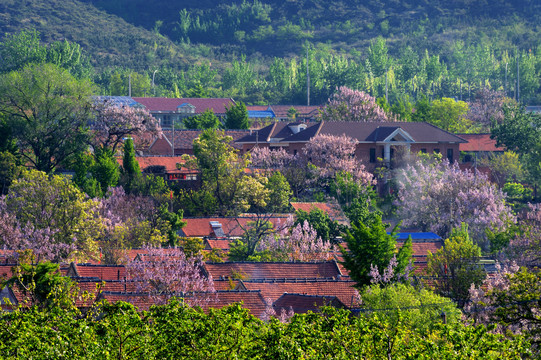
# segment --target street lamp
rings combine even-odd
[[[152,80],[152,86],[154,97],[155,95],[155,75],[158,70],[154,70]]]

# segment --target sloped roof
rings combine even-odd
[[[505,148],[496,146],[496,140],[491,139],[489,134],[458,134],[459,136],[467,141],[467,143],[462,143],[458,146],[460,151],[485,152],[501,152],[505,151]]]
[[[242,286],[248,290],[260,290],[263,298],[270,298],[273,302],[285,293],[293,293],[307,295],[312,295],[335,296],[345,305],[352,306],[356,290],[353,286],[357,283],[351,280],[319,279],[282,279],[276,280],[241,280],[238,287]]]
[[[121,280],[125,277],[126,273],[126,269],[124,265],[107,265],[83,264],[79,264],[71,263],[67,276],[74,277],[96,277],[102,280]]]
[[[238,303],[243,302],[242,307],[250,310],[253,315],[259,318],[263,318],[265,311],[266,305],[260,291],[234,290],[218,290],[216,293],[216,300],[203,305],[202,306],[202,310],[207,311],[211,308],[215,308],[219,309],[234,303]]]
[[[315,209],[319,209],[330,216],[331,220],[342,221],[346,220],[346,219],[338,204],[319,202],[290,202],[291,206],[297,211],[301,210],[305,212],[309,212]]]
[[[251,131],[243,136],[236,140],[235,139],[236,143],[247,143],[268,142],[272,139],[281,139],[286,138],[294,134],[288,125],[291,123],[285,122],[277,121],[260,129]]]
[[[213,263],[205,263],[204,267],[207,273],[211,275],[214,279],[227,278],[229,277],[249,280],[266,279],[286,279],[309,278],[335,278],[342,275],[335,261],[327,261],[323,262],[312,262],[308,263],[302,262],[235,262]]]
[[[318,132],[313,130],[308,132],[309,128],[284,140],[284,142],[304,142],[308,141],[317,134],[321,134],[339,136],[345,135],[355,139],[360,142],[368,142],[381,141],[384,137],[380,140],[383,135],[388,136],[399,127],[406,132],[413,138],[415,142],[426,143],[451,142],[456,143],[462,143],[466,141],[462,138],[441,129],[431,124],[422,122],[351,122],[341,121],[339,122],[322,122]],[[382,135],[378,135],[377,138],[374,137],[378,128]]]
[[[228,251],[229,249],[230,244],[231,240],[227,239],[205,239],[205,242],[207,245],[208,250],[217,249]]]
[[[213,238],[220,237],[212,227],[211,222],[220,223],[225,237],[241,237],[244,233],[243,228],[247,227],[249,222],[256,221],[258,217],[254,216],[245,216],[243,217],[220,217],[198,218],[183,218],[187,225],[180,230],[182,236],[191,237],[209,237]],[[267,220],[275,226],[286,221],[286,216],[274,216],[272,217],[262,219]]]
[[[181,156],[137,156],[135,158],[138,163],[141,170],[143,171],[147,168],[151,166],[165,166],[165,172],[171,173],[172,172],[181,172],[185,173],[187,172],[196,173],[198,170],[190,170],[185,168],[177,169],[176,164],[184,164],[185,160],[182,160]],[[116,157],[117,162],[121,167],[123,164],[123,157]]]
[[[317,312],[321,306],[331,306],[344,308],[345,306],[337,297],[333,296],[303,295],[305,294],[284,294],[272,304],[276,313],[280,314],[283,308],[287,312],[290,308],[296,313],[302,314],[308,312],[308,311]]]
[[[237,105],[231,98],[176,98],[132,97],[136,102],[143,105],[151,112],[176,112],[179,106],[185,104],[189,104],[195,107],[195,114],[199,114],[205,112],[205,110],[210,109],[216,114],[226,114],[226,107]]]

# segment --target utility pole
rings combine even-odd
[[[507,76],[508,68],[508,64],[506,61],[505,72],[505,76],[504,89],[504,93],[506,97],[507,95]]]
[[[388,102],[388,68],[386,68],[385,85],[385,98],[387,104]]]
[[[307,80],[307,106],[310,106],[310,82],[309,63],[309,56],[308,52],[309,50],[308,41],[306,44],[306,62]]]
[[[127,96],[131,97],[131,72],[129,75],[129,95]]]
[[[517,102],[520,102],[520,80],[519,63],[519,56],[518,47],[517,50]]]
[[[156,70],[158,69],[154,70],[152,80],[152,86],[154,97],[155,95],[155,75],[158,70]]]

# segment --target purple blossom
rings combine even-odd
[[[173,296],[183,297],[186,303],[192,306],[202,306],[215,298],[215,290],[212,277],[204,277],[202,270],[202,261],[201,257],[186,258],[183,251],[177,248],[165,248],[144,247],[146,254],[139,258],[129,261],[126,266],[127,274],[126,281],[135,283],[136,290],[147,294],[157,303],[163,303]]]

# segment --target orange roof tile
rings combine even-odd
[[[197,173],[197,170],[191,170],[184,168],[178,169],[176,164],[183,164],[186,162],[179,156],[143,156],[135,158],[138,163],[141,170],[143,171],[147,168],[151,166],[165,166],[165,172],[170,173],[180,172],[185,173]],[[116,160],[121,167],[123,164],[123,157],[117,157]]]
[[[122,280],[126,274],[126,270],[124,265],[105,265],[83,264],[78,264],[72,263],[69,270],[67,274],[68,276],[77,277],[96,277],[102,280]]]
[[[311,295],[336,296],[341,302],[348,306],[353,306],[356,289],[354,288],[355,282],[351,280],[313,279],[284,279],[280,280],[247,280],[239,282],[239,287],[243,286],[248,290],[260,290],[264,299],[270,298],[274,302],[285,293],[291,293]]]
[[[506,150],[501,147],[496,147],[496,140],[491,139],[489,134],[456,134],[468,142],[459,144],[459,151],[486,152],[502,152]]]
[[[253,315],[259,318],[263,318],[265,312],[266,304],[264,299],[262,296],[260,291],[234,290],[230,290],[226,291],[216,291],[217,298],[216,301],[212,301],[202,307],[206,312],[210,308],[215,308],[219,309],[228,305],[242,302],[242,307],[250,310]]]
[[[225,237],[239,237],[243,235],[244,229],[249,225],[248,223],[257,220],[257,216],[244,216],[242,217],[224,217],[202,218],[183,218],[187,225],[180,230],[184,237],[209,237],[214,238],[218,237],[211,225],[211,222],[220,223]],[[286,221],[287,217],[283,216],[277,216],[266,219],[275,226]]]
[[[258,279],[284,279],[317,278],[335,278],[342,275],[335,261],[327,261],[325,262],[312,262],[308,263],[302,262],[235,262],[213,263],[205,263],[204,267],[207,273],[211,275],[214,279],[227,278],[231,277],[237,279],[255,280]]]
[[[291,206],[297,211],[301,210],[305,212],[310,212],[315,209],[319,209],[325,213],[333,220],[346,223],[347,219],[340,208],[338,204],[318,202],[290,202]]]

